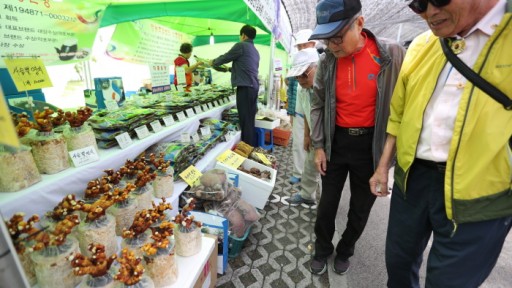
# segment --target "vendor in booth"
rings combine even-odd
[[[190,43],[182,43],[180,47],[180,54],[174,61],[175,68],[174,69],[175,78],[174,79],[174,84],[177,89],[178,83],[176,69],[178,67],[183,67],[185,70],[186,84],[185,91],[190,91],[190,87],[192,86],[193,81],[193,77],[192,73],[204,62],[199,61],[192,65],[190,65],[189,60],[192,54],[193,48]],[[184,84],[183,82],[179,85]]]

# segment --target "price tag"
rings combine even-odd
[[[191,117],[195,115],[194,110],[191,108],[190,108],[186,110],[186,113],[188,117]]]
[[[167,93],[166,95],[165,93],[165,101],[167,102],[171,102],[172,98],[172,94],[171,93]]]
[[[186,120],[186,117],[183,111],[182,111],[178,113],[177,112],[178,121],[182,122],[182,121]]]
[[[179,175],[188,185],[193,186],[199,179],[202,175],[202,174],[195,166],[191,165],[181,173]]]
[[[150,124],[152,128],[153,132],[157,133],[158,132],[162,130],[163,129],[161,124],[159,120],[156,120],[150,123]]]
[[[116,140],[121,148],[122,149],[124,149],[132,144],[133,142],[130,136],[127,132],[125,132],[115,137]]]
[[[75,167],[79,167],[99,160],[99,156],[94,146],[87,146],[87,147],[75,150],[69,152],[70,157],[72,160]]]
[[[266,165],[272,165],[272,164],[265,155],[261,153],[255,152],[255,153],[262,162]]]
[[[163,119],[165,126],[168,126],[166,127],[173,125],[175,123],[174,119],[172,115],[170,115],[163,118]]]
[[[184,132],[182,133],[181,134],[181,142],[184,143],[190,143],[190,134],[188,132]]]
[[[221,106],[222,105],[220,101],[221,100],[217,100],[218,107],[219,106]]]
[[[118,103],[115,101],[106,101],[104,102],[107,110],[110,111],[114,111],[119,109]]]
[[[234,95],[233,95],[229,97],[231,101],[231,102],[235,102],[236,98]]]
[[[234,137],[236,134],[236,132],[232,131],[230,131],[225,135],[226,141],[231,141]]]
[[[202,113],[204,111],[201,110],[201,106],[196,106],[195,108],[194,106],[195,113],[198,114]]]
[[[205,104],[202,105],[202,110],[205,112],[209,110],[208,106]]]
[[[194,143],[200,142],[199,141],[200,139],[198,134],[196,133],[192,135],[192,139]]]
[[[227,104],[228,103],[228,99],[226,98],[224,98],[223,101],[224,104]]]
[[[150,134],[150,133],[146,125],[143,125],[136,128],[135,127],[135,131],[137,135],[137,136],[140,140],[145,138],[149,136]]]
[[[216,104],[213,100],[211,103],[211,107],[214,108],[216,107],[215,103]]]
[[[213,105],[213,104],[208,103],[206,104],[208,108],[209,111],[212,107]]]
[[[235,169],[236,169],[247,159],[240,155],[230,150],[227,150],[215,159],[222,163]]]
[[[201,127],[201,133],[203,137],[209,136],[211,135],[211,131],[209,126],[204,126],[206,127]]]

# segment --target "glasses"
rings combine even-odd
[[[300,75],[294,77],[297,79],[301,79],[299,78],[306,79],[308,78],[310,73],[314,70],[313,68],[309,68],[308,67],[309,71],[308,70],[306,74],[306,71]]]
[[[449,4],[450,4],[451,0],[414,0],[407,6],[414,12],[418,14],[421,14],[427,11],[429,1],[433,6],[440,8],[438,7],[443,7]]]
[[[332,44],[339,45],[343,43],[343,39],[346,33],[352,28],[352,24],[358,19],[356,18],[355,18],[347,25],[345,26],[349,28],[347,29],[339,36],[334,36],[330,38],[325,39],[326,43],[327,41],[326,45]]]

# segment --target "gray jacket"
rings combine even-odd
[[[232,61],[231,82],[233,87],[244,86],[252,87],[259,90],[258,72],[260,56],[254,45],[253,40],[247,38],[247,40],[236,43],[228,52],[213,60],[213,65],[218,66]]]
[[[335,91],[336,81],[335,77],[336,73],[336,58],[330,51],[326,50],[320,57],[314,83],[314,94],[312,98],[311,109],[311,128],[312,134],[311,138],[314,148],[324,148],[328,162],[331,155],[331,147],[335,129],[336,113],[336,98]],[[378,93],[376,101],[375,122],[375,126],[373,142],[373,148],[374,167],[376,167],[381,156],[386,138],[386,128],[390,110],[390,101],[405,53],[405,49],[395,41],[388,39],[380,38],[376,38],[369,30],[363,29],[367,36],[375,39],[381,56],[381,64],[377,81]]]

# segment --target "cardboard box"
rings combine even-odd
[[[249,159],[247,159],[240,165],[249,171],[252,168],[257,168],[262,171],[264,170],[272,172],[270,181],[266,181],[253,176],[219,162],[216,163],[216,168],[223,169],[231,173],[235,173],[239,175],[239,186],[242,191],[241,199],[243,199],[257,208],[263,209],[275,185],[277,172],[276,170]]]
[[[255,127],[260,128],[268,129],[271,130],[279,126],[280,124],[280,119],[273,119],[272,121],[266,120],[260,120],[256,119],[255,122]]]
[[[217,245],[214,245],[214,248],[211,253],[208,260],[203,267],[202,271],[199,277],[193,287],[196,288],[204,288],[208,287],[213,288],[216,286],[217,278],[217,259],[218,249]],[[209,237],[215,239],[215,242],[217,237],[212,235],[204,234],[205,237]]]

